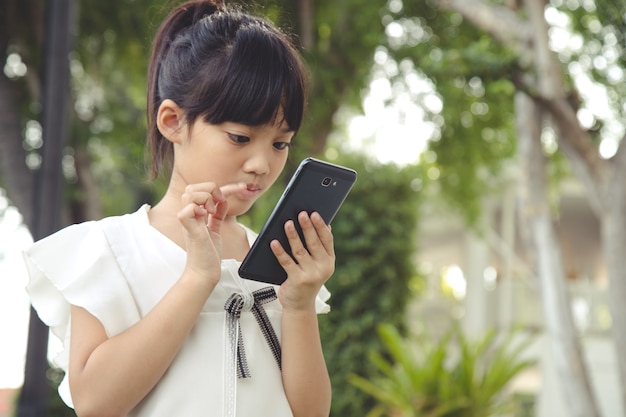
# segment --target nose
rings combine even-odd
[[[269,173],[270,169],[270,155],[266,155],[268,153],[258,150],[251,152],[244,165],[244,171],[258,175],[263,175]]]

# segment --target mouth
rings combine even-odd
[[[262,190],[262,188],[260,185],[256,184],[247,184],[246,190],[250,192],[258,192]]]
[[[244,188],[240,194],[240,196],[246,199],[254,199],[258,197],[263,191],[263,188],[258,184],[247,184],[245,190]]]

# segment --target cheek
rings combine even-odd
[[[271,169],[272,181],[273,183],[279,177],[283,170],[286,164],[287,160],[287,153],[283,154],[285,155],[281,155],[273,160],[271,165]]]
[[[217,149],[205,148],[200,149],[196,148],[189,152],[186,159],[180,161],[181,168],[193,176],[193,181],[197,183],[204,182],[208,182],[225,183],[232,180],[233,174],[233,162],[229,155],[217,151]]]
[[[289,156],[289,150],[283,151],[278,153],[273,160],[273,165],[277,167],[278,170],[282,172],[282,171],[285,166]]]

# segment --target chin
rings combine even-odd
[[[250,204],[231,204],[233,205],[229,207],[229,215],[237,217],[245,214],[251,209],[253,204],[249,203]]]

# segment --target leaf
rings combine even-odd
[[[370,359],[378,371],[378,375],[369,380],[362,377],[352,376],[349,382],[377,400],[377,407],[390,415],[426,417],[489,416],[498,410],[503,410],[510,406],[510,398],[505,395],[506,385],[523,370],[534,364],[534,360],[521,360],[521,356],[534,338],[519,333],[515,328],[501,337],[495,330],[488,331],[480,340],[472,341],[465,335],[460,327],[456,326],[441,339],[431,343],[426,333],[415,336],[403,336],[392,326],[383,323],[378,329],[386,352],[371,352]]]

